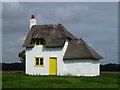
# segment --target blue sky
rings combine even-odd
[[[3,47],[2,54],[3,62],[18,62],[20,61],[18,57],[17,56],[20,51],[24,49],[26,49],[22,47],[23,42],[29,31],[29,22],[31,14],[33,14],[36,16],[37,22],[39,25],[44,24],[58,24],[60,23],[64,25],[66,29],[79,38],[83,38],[90,46],[103,56],[104,60],[101,60],[101,64],[112,63],[118,63],[118,3],[112,2],[104,2],[100,3],[96,2],[90,2],[82,3],[84,2],[74,3],[65,2],[59,3],[51,3],[53,2],[47,3],[38,2],[36,3],[27,3],[23,2],[19,3],[18,2],[14,3],[8,3],[3,3],[2,6],[2,38],[3,36],[2,49]]]

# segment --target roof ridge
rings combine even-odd
[[[37,26],[53,26],[54,25],[58,26],[59,25],[63,25],[61,24],[43,24],[41,25],[34,25]]]

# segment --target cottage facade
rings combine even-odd
[[[69,32],[68,31],[64,26],[60,24],[56,25],[37,25],[34,17],[33,15],[30,21],[30,30],[23,45],[25,48],[26,46],[26,74],[33,75],[63,75],[84,76],[96,76],[100,74],[100,59],[102,59],[102,57],[87,44],[84,40],[76,38],[76,37]]]

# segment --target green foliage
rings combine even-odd
[[[26,55],[25,54],[25,50],[24,50],[20,52],[19,52],[18,56],[20,59],[20,60],[22,63],[25,62]]]
[[[27,75],[21,72],[16,72],[18,73],[3,73],[3,78],[2,80],[3,88],[118,88],[118,73],[102,72],[100,76],[92,77],[85,77],[69,76],[45,76],[35,75],[37,76],[31,75]]]

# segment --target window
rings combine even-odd
[[[34,39],[33,42],[35,46],[43,46],[43,45],[45,42],[43,38],[39,39]]]
[[[43,57],[35,57],[35,66],[44,66],[43,63]]]

